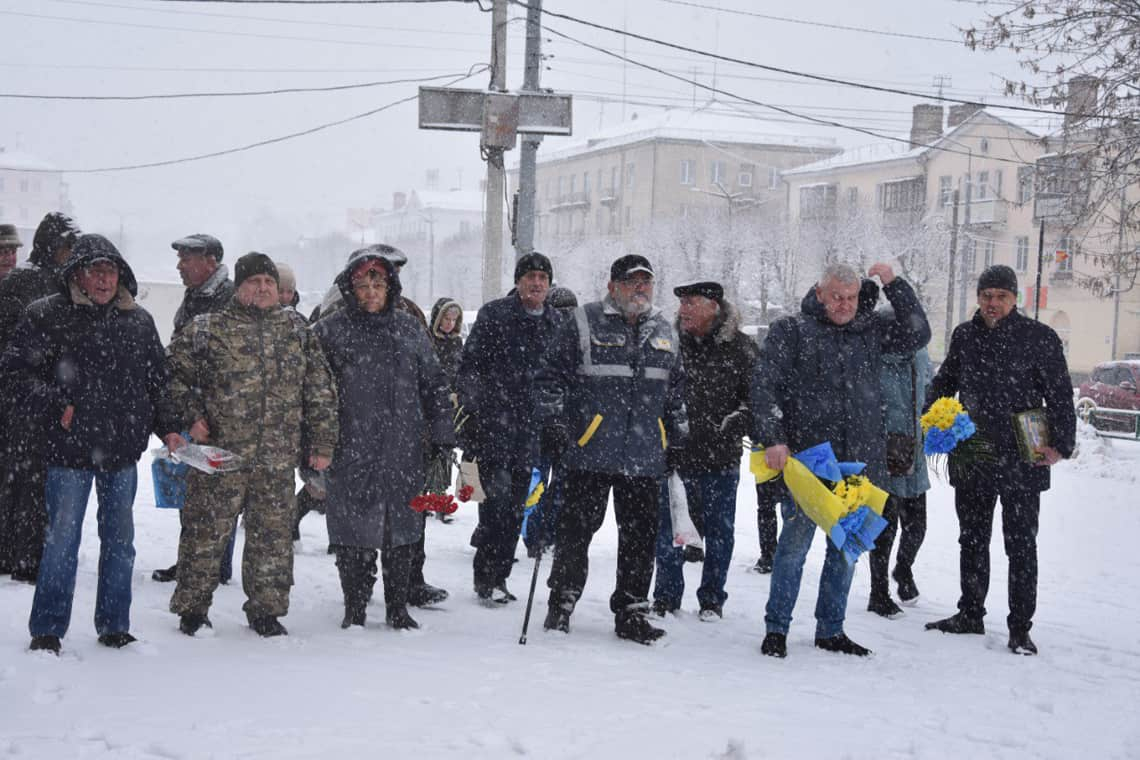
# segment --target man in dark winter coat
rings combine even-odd
[[[925,626],[948,633],[984,633],[985,600],[989,583],[989,550],[995,506],[999,497],[1002,504],[1002,526],[1009,565],[1009,650],[1022,654],[1037,654],[1037,649],[1029,634],[1035,612],[1038,570],[1036,544],[1041,492],[1050,488],[1050,467],[1074,452],[1076,424],[1071,382],[1061,340],[1050,327],[1022,315],[1016,308],[1017,276],[1009,266],[997,265],[987,268],[979,277],[977,288],[979,309],[971,320],[955,327],[947,356],[933,380],[927,398],[928,405],[938,398],[957,395],[977,427],[977,436],[990,448],[990,455],[969,463],[951,455],[949,462],[950,483],[955,487],[955,503],[960,529],[960,596],[957,615]],[[1012,415],[1043,407],[1048,424],[1048,444],[1035,447],[1036,462],[1026,461],[1018,447]]]
[[[14,398],[10,395],[0,403],[0,419],[6,419],[6,424],[0,426],[0,452],[3,462],[0,466],[0,572],[10,572],[14,580],[36,583],[47,518],[44,503],[46,472],[42,451],[44,422],[24,413],[15,414]],[[52,211],[44,217],[36,231],[28,261],[15,269],[0,283],[0,351],[8,345],[27,306],[34,301],[58,293],[60,289],[59,272],[69,257],[79,229],[70,216]]]
[[[425,522],[409,505],[424,485],[425,429],[429,431],[431,452],[437,457],[455,445],[449,388],[426,333],[414,318],[397,308],[401,287],[394,265],[380,254],[366,249],[356,252],[336,280],[344,298],[344,306],[314,326],[337,383],[340,435],[328,480],[326,518],[344,595],[345,615],[342,627],[364,624],[376,577],[378,551],[382,565],[387,624],[398,629],[419,628],[407,610],[413,551],[422,537]]]
[[[82,523],[93,480],[97,487],[100,552],[95,624],[100,643],[117,649],[135,640],[128,632],[134,555],[132,510],[136,487],[136,465],[152,432],[169,440],[179,436],[165,392],[167,378],[162,345],[151,316],[133,301],[137,291],[134,275],[113,244],[101,235],[83,235],[76,241],[71,258],[60,274],[64,291],[31,304],[0,361],[0,377],[7,388],[15,388],[19,404],[36,419],[47,421],[41,432],[47,475],[45,491],[49,523],[29,625],[33,648],[58,653],[70,620]]]
[[[224,251],[221,242],[212,235],[197,233],[172,241],[171,246],[177,253],[178,260],[177,269],[183,283],[186,288],[183,299],[174,317],[174,335],[178,335],[197,315],[221,311],[233,297],[235,288],[228,275],[228,268],[222,262]],[[220,577],[222,583],[228,582],[231,576],[235,532],[224,556]],[[152,571],[152,580],[159,582],[174,582],[177,576],[177,564]]]
[[[831,264],[802,302],[801,313],[774,321],[760,351],[754,372],[752,390],[753,442],[764,447],[767,466],[780,471],[793,453],[829,441],[839,460],[865,462],[864,474],[874,483],[886,478],[885,431],[881,407],[880,356],[884,353],[911,353],[928,343],[931,328],[913,290],[887,264],[873,264],[868,274],[880,278],[885,296],[894,308],[894,319],[888,320],[874,311],[880,288],[870,279],[863,280],[849,265]],[[786,640],[808,550],[817,527],[793,502],[783,506],[784,523],[778,540],[765,618],[767,633],[761,648],[764,655],[786,657]],[[871,651],[850,640],[842,630],[854,568],[828,538],[816,609],[815,645],[824,650],[864,656]]]
[[[579,307],[559,328],[542,361],[536,383],[536,405],[545,425],[552,430],[545,437],[566,442],[564,504],[559,513],[545,629],[568,632],[570,617],[587,581],[589,543],[604,520],[609,494],[613,491],[619,537],[616,587],[609,600],[618,637],[648,645],[666,633],[650,624],[647,618],[661,484],[666,468],[666,451],[675,456],[689,434],[684,402],[684,374],[677,338],[667,319],[652,304],[654,274],[650,261],[639,255],[626,255],[612,263],[606,299]]]
[[[674,288],[674,294],[681,300],[677,323],[685,375],[685,400],[690,432],[686,446],[668,464],[681,475],[689,506],[706,544],[701,584],[697,592],[701,620],[711,622],[723,618],[723,605],[727,597],[724,588],[734,546],[736,498],[742,452],[742,439],[750,427],[749,394],[752,367],[756,356],[755,343],[740,330],[740,318],[734,306],[724,299],[723,287],[717,282],[699,282]],[[683,567],[685,560],[681,547],[675,547],[667,487],[661,500],[656,551],[656,574],[653,609],[660,616],[679,609],[684,591]]]
[[[235,296],[221,312],[200,315],[175,337],[168,351],[172,400],[193,441],[218,446],[241,457],[240,471],[219,473],[190,472],[179,547],[177,584],[169,609],[180,616],[179,630],[190,636],[209,624],[208,614],[219,579],[220,564],[238,513],[245,515],[246,535],[242,561],[242,585],[248,601],[243,605],[250,627],[263,638],[287,634],[279,619],[287,613],[293,572],[294,471],[301,455],[312,469],[321,471],[329,465],[337,439],[336,391],[328,365],[314,335],[299,315],[279,305],[276,269],[270,257],[252,251],[235,262]]]
[[[505,603],[515,598],[505,586],[513,565],[534,458],[529,443],[538,429],[529,404],[531,383],[539,361],[550,342],[561,317],[545,300],[553,274],[551,261],[541,253],[533,252],[517,259],[514,293],[486,304],[480,309],[462,353],[457,384],[460,419],[467,419],[459,429],[465,457],[476,459],[486,498],[479,506],[479,521],[470,541],[476,549],[473,565],[474,590],[484,604]]]
[[[0,224],[0,283],[6,278],[16,266],[18,249],[24,245],[20,239],[15,225],[7,224]]]

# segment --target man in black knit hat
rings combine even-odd
[[[955,488],[955,503],[960,529],[960,574],[961,594],[956,615],[927,624],[925,628],[953,634],[984,634],[985,603],[989,582],[989,549],[996,501],[1002,501],[1002,527],[1009,564],[1009,649],[1015,653],[1033,655],[1038,651],[1029,634],[1036,607],[1037,575],[1036,541],[1041,492],[1050,488],[1050,467],[1073,453],[1075,442],[1075,417],[1072,388],[1061,340],[1050,327],[1026,317],[1016,308],[1017,278],[1009,266],[993,265],[981,273],[977,287],[979,309],[971,320],[955,327],[946,359],[932,382],[927,398],[927,406],[939,398],[957,395],[977,427],[977,436],[991,448],[991,455],[972,461],[949,457],[949,480]],[[1048,442],[1036,447],[1031,461],[1019,450],[1013,415],[1042,407],[1048,424]]]

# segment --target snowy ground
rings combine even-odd
[[[862,559],[851,596],[847,632],[876,653],[865,661],[813,649],[813,604],[822,552],[821,535],[811,553],[785,661],[759,655],[769,578],[747,572],[757,555],[754,491],[743,481],[739,497],[737,545],[724,621],[701,624],[694,613],[698,566],[689,565],[685,610],[664,622],[670,635],[655,647],[643,647],[615,639],[606,601],[613,584],[616,536],[612,518],[595,539],[589,585],[567,636],[540,631],[545,605],[539,603],[528,646],[517,645],[523,603],[491,610],[478,606],[470,589],[472,509],[464,505],[453,524],[429,523],[428,579],[453,593],[439,609],[413,611],[423,630],[396,634],[383,626],[383,605],[374,602],[367,630],[342,631],[340,589],[320,516],[306,518],[286,639],[260,640],[244,625],[240,582],[219,589],[212,612],[213,636],[181,636],[167,606],[172,587],[150,581],[150,570],[171,563],[179,526],[175,513],[154,509],[147,469],[136,505],[137,550],[132,630],[142,641],[120,652],[97,646],[92,626],[97,548],[93,507],[86,524],[72,626],[60,658],[26,651],[32,587],[0,579],[0,756],[36,758],[298,758],[302,757],[537,758],[1140,758],[1137,698],[1140,694],[1140,599],[1134,591],[1140,560],[1133,541],[1139,534],[1140,443],[1118,442],[1110,447],[1085,439],[1082,459],[1059,466],[1041,509],[1039,610],[1033,634],[1042,651],[1038,658],[1015,657],[1005,649],[1006,565],[997,529],[987,635],[956,637],[923,631],[922,623],[952,613],[957,596],[956,526],[949,487],[939,482],[931,493],[929,534],[916,573],[923,597],[901,620],[887,621],[866,613],[867,569]],[[523,597],[531,563],[521,554],[511,587]]]

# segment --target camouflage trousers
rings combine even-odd
[[[177,586],[170,602],[170,610],[178,615],[192,614],[205,615],[211,606],[213,594],[218,585],[221,561],[239,512],[244,514],[245,540],[242,559],[242,585],[248,600],[242,608],[250,619],[262,616],[280,617],[287,614],[293,575],[292,530],[295,514],[293,470],[258,470],[212,475],[189,471],[187,497],[182,512],[182,532],[179,544]]]

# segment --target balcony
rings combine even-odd
[[[586,208],[590,207],[590,197],[588,192],[576,192],[559,196],[550,207],[550,211],[562,211]]]
[[[603,205],[612,206],[619,202],[619,195],[616,187],[607,187],[605,188],[600,188],[598,192],[598,202]]]
[[[970,226],[983,226],[990,227],[1006,225],[1008,201],[1000,199],[987,199],[985,200],[974,200],[969,203],[968,218]]]

